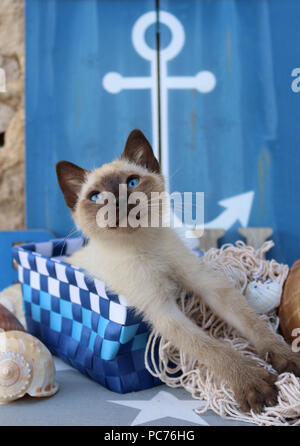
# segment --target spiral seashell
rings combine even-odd
[[[32,379],[32,368],[29,362],[19,353],[9,351],[7,352],[0,353],[0,403],[8,402],[20,398],[25,394],[29,387]]]
[[[55,370],[53,360],[49,351],[38,339],[27,333],[20,331],[8,331],[0,333],[0,403],[7,403],[22,397],[26,394],[36,397],[41,397],[50,396],[56,393],[58,389],[58,385],[54,382],[55,374]]]
[[[19,321],[14,315],[14,314],[9,311],[6,307],[1,304],[0,305],[0,329],[5,331],[16,330],[21,331],[25,331],[24,327],[22,325]]]
[[[279,306],[282,292],[282,286],[278,282],[271,280],[264,281],[253,281],[249,283],[247,287],[245,292],[245,296],[251,307],[255,309],[259,313],[266,313],[274,309]]]

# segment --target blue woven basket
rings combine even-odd
[[[13,248],[13,257],[18,265],[19,280],[22,284],[23,294],[23,304],[28,331],[39,339],[55,354],[80,371],[109,389],[121,393],[146,389],[161,383],[159,379],[155,378],[146,370],[144,361],[145,349],[149,334],[149,327],[135,312],[133,308],[128,306],[124,298],[113,293],[100,280],[87,277],[83,271],[64,262],[61,258],[69,255],[84,245],[84,238],[57,239],[47,242],[21,245]]]

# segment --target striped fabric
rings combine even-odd
[[[128,306],[124,298],[115,294],[100,280],[89,277],[82,270],[64,262],[62,258],[69,255],[84,245],[84,238],[57,239],[47,242],[22,245],[13,248],[13,257],[18,265],[19,280],[22,284],[23,294],[23,305],[29,332],[40,339],[51,351],[80,371],[111,390],[121,393],[141,390],[157,385],[160,381],[152,376],[145,368],[144,362],[145,348],[149,334],[149,326],[135,313],[134,308]]]

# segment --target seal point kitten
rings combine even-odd
[[[151,210],[151,192],[164,192],[164,181],[159,164],[154,156],[151,146],[140,130],[133,130],[128,137],[124,150],[120,158],[97,169],[90,171],[63,160],[57,164],[58,181],[68,206],[76,223],[89,238],[89,243],[67,259],[68,262],[83,269],[89,274],[102,280],[117,293],[124,296],[162,336],[170,341],[177,347],[210,368],[220,381],[225,381],[231,388],[239,405],[246,412],[251,409],[256,412],[261,412],[265,406],[276,405],[278,389],[275,384],[278,376],[260,367],[252,360],[242,355],[220,340],[211,338],[199,327],[182,313],[176,302],[180,290],[195,293],[220,317],[240,332],[254,346],[261,357],[266,357],[278,372],[293,372],[296,376],[300,376],[300,355],[293,352],[267,325],[248,304],[244,296],[224,277],[208,268],[201,259],[188,249],[172,228],[166,227],[123,227],[121,223],[127,219],[132,208],[128,206],[128,213],[121,218],[119,214],[120,202],[120,184],[128,185],[126,199],[129,204],[133,190],[145,193],[149,199],[147,212]],[[117,210],[116,225],[112,227],[99,227],[97,220],[97,212],[108,203],[102,198],[105,191],[114,195]],[[161,215],[162,210],[156,205],[157,212]]]

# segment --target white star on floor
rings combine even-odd
[[[179,419],[202,425],[209,425],[206,421],[194,412],[195,408],[203,407],[203,403],[196,400],[182,400],[165,391],[159,391],[152,399],[148,400],[109,400],[109,402],[133,408],[140,409],[140,412],[130,425],[133,426],[140,424],[167,417]]]

